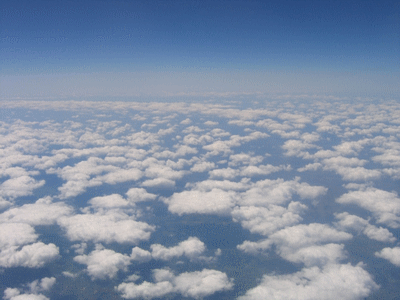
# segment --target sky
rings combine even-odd
[[[400,27],[400,5],[396,1],[155,1],[5,1],[0,4],[1,98],[38,98],[49,99],[112,97],[149,97],[250,95],[303,94],[393,97],[399,95]]]
[[[275,300],[358,300],[397,299],[400,292],[400,102],[376,99],[360,101],[327,98],[299,99],[255,100],[248,102],[234,100],[157,102],[133,101],[10,100],[0,102],[0,295],[3,300],[163,299],[248,300]]]

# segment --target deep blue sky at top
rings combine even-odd
[[[73,73],[130,72],[211,72],[287,72],[302,73],[313,72],[385,74],[398,76],[400,55],[400,3],[394,0],[372,1],[367,0],[339,1],[282,0],[264,1],[167,1],[126,1],[36,1],[2,0],[1,5],[1,76],[11,76],[52,75]]]

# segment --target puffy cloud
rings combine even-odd
[[[339,231],[325,224],[313,223],[308,225],[302,224],[282,229],[270,235],[267,239],[256,242],[252,242],[246,241],[237,248],[248,253],[255,253],[269,249],[272,245],[276,245],[276,252],[283,258],[289,261],[296,262],[302,262],[307,266],[320,265],[324,265],[330,262],[335,262],[344,258],[343,246],[331,243],[352,239],[352,235],[343,231]]]
[[[199,257],[206,249],[204,243],[200,241],[197,237],[189,237],[188,239],[180,243],[176,246],[168,248],[164,247],[165,246],[159,244],[155,244],[151,245],[151,250],[152,250],[151,254],[154,259],[169,260],[174,257],[179,257],[183,255],[191,259],[195,259]]]
[[[30,291],[34,293],[37,293],[50,290],[55,283],[56,282],[56,278],[54,277],[45,277],[40,280],[36,280],[30,283],[29,286]]]
[[[261,283],[256,287],[248,291],[245,295],[237,298],[241,300],[273,299],[277,300],[279,299],[290,300],[288,299],[305,300],[317,299],[324,300],[331,300],[338,299],[349,300],[360,299],[366,297],[372,292],[378,288],[378,285],[373,281],[372,276],[359,265],[353,266],[349,264],[329,264],[321,269],[317,267],[306,268],[296,273],[288,275],[264,275]]]
[[[185,297],[190,297],[198,299],[211,295],[219,291],[230,290],[233,286],[232,280],[228,278],[226,274],[216,270],[204,269],[202,271],[188,272],[182,273],[176,277],[171,271],[164,269],[153,270],[153,276],[156,282],[152,283],[145,281],[139,285],[131,282],[127,283],[122,283],[116,288],[118,292],[120,292],[122,297],[127,299],[144,298],[149,299],[161,297],[171,293],[178,293]]]
[[[390,227],[395,228],[400,228],[400,200],[397,195],[393,192],[389,192],[371,187],[367,187],[367,188],[356,191],[351,191],[343,195],[335,200],[339,203],[346,204],[355,204],[373,213],[374,217],[376,218],[378,223],[383,223]]]
[[[287,140],[282,147],[282,149],[286,150],[285,155],[288,156],[302,156],[306,154],[304,150],[316,148],[320,148],[317,146],[309,143],[305,141],[299,140]]]
[[[175,181],[165,178],[159,177],[161,178],[157,178],[143,181],[142,184],[142,186],[148,187],[153,188],[151,187],[162,188],[174,188],[175,186]]]
[[[101,176],[98,176],[94,179],[97,181],[101,181],[110,184],[115,184],[123,182],[131,181],[135,181],[139,180],[142,176],[142,171],[138,169],[134,168],[129,168],[131,169],[118,169]]]
[[[46,197],[38,200],[33,204],[26,204],[19,207],[10,208],[10,209],[0,215],[0,222],[25,223],[33,225],[50,225],[55,223],[60,217],[72,214],[73,209],[69,206],[62,202],[57,202],[53,203],[51,197]]]
[[[290,227],[285,228],[275,233],[268,238],[281,247],[287,247],[293,249],[297,249],[301,247],[324,243],[328,242],[348,240],[352,238],[351,234],[341,231],[339,231],[325,224],[315,223],[309,224],[302,224]]]
[[[175,290],[185,297],[192,297],[196,299],[202,298],[213,294],[218,291],[230,290],[233,286],[233,282],[228,278],[226,274],[216,270],[204,269],[202,271],[190,272],[186,272],[179,275],[174,278],[173,281],[175,288]]]
[[[155,228],[147,223],[136,221],[131,217],[121,212],[111,210],[104,213],[99,212],[94,214],[87,213],[85,214],[78,214],[66,217],[63,217],[58,220],[58,224],[63,227],[66,232],[67,237],[72,241],[87,241],[111,243],[113,242],[122,243],[128,243],[135,244],[140,241],[149,239],[151,233]]]
[[[235,169],[230,168],[226,168],[224,169],[215,169],[211,171],[209,171],[210,178],[219,178],[228,179],[232,179],[238,176],[239,175],[239,171]]]
[[[142,283],[137,285],[137,284],[131,282],[127,283],[122,283],[116,288],[119,293],[121,293],[121,297],[128,299],[132,299],[141,298],[150,299],[162,297],[174,291],[174,288],[171,282],[167,281],[164,281],[153,283],[145,281]]]
[[[93,207],[104,208],[111,208],[124,207],[129,206],[130,203],[121,196],[122,195],[117,194],[113,194],[111,195],[95,197],[88,201],[89,205],[90,203]]]
[[[295,180],[289,181],[284,181],[283,179],[271,180],[268,179],[256,182],[254,185],[243,194],[240,204],[248,206],[264,206],[272,204],[283,204],[289,201],[295,193],[304,199],[313,199],[327,192],[327,188],[320,186],[311,186],[306,183],[299,183],[300,178],[295,178]]]
[[[380,251],[375,253],[376,256],[388,260],[393,264],[400,267],[400,247],[395,247],[393,248],[385,248]]]
[[[0,186],[0,196],[4,197],[8,197],[12,199],[23,196],[31,195],[34,189],[37,189],[45,184],[45,180],[36,181],[35,179],[29,176],[25,175],[22,176],[11,178],[3,182]]]
[[[151,260],[152,256],[152,254],[148,251],[145,250],[138,247],[134,247],[132,250],[131,255],[131,259],[135,261],[144,262]]]
[[[12,205],[12,202],[6,200],[1,197],[0,198],[0,210],[2,210]]]
[[[233,151],[231,148],[240,146],[244,143],[259,139],[266,138],[268,137],[268,134],[256,131],[246,136],[232,135],[230,136],[229,140],[218,140],[208,145],[203,146],[203,149],[209,151],[209,154],[213,155],[224,154],[226,155],[232,153]],[[215,136],[221,136],[221,133],[215,134],[216,129],[211,132]],[[225,134],[222,135],[230,135],[229,133]]]
[[[190,171],[195,172],[205,172],[215,168],[215,163],[211,162],[203,161],[199,162],[196,162],[198,163],[194,164],[190,170]]]
[[[148,193],[144,188],[132,188],[128,190],[126,194],[129,201],[134,203],[139,202],[153,200],[157,197],[155,194]]]
[[[290,170],[290,166],[282,166],[264,165],[260,165],[256,166],[250,165],[251,166],[243,167],[240,171],[240,175],[243,176],[250,177],[264,175],[268,175],[274,172],[277,172],[283,170]]]
[[[308,208],[299,202],[291,202],[287,208],[275,205],[271,205],[267,207],[245,206],[235,207],[232,213],[233,220],[237,222],[241,222],[241,224],[244,228],[248,229],[253,233],[258,233],[264,235],[269,235],[279,229],[299,223],[302,219],[300,214]]]
[[[41,242],[33,243],[37,240],[38,236],[30,225],[23,223],[0,223],[0,266],[8,268],[22,266],[22,267],[37,268],[44,266],[47,263],[57,258],[59,253],[58,247],[53,244],[49,244],[47,245]]]
[[[219,124],[219,122],[213,121],[209,121],[211,120],[204,122],[204,125],[209,126],[215,126]]]
[[[207,192],[195,190],[189,191],[184,191],[180,193],[175,193],[169,198],[162,199],[168,206],[168,210],[173,213],[179,214],[179,215],[195,213],[216,214],[228,214],[235,204],[235,201],[237,197],[236,193],[231,191],[225,191],[215,188]]]
[[[28,284],[28,292],[21,294],[21,290],[16,288],[5,288],[3,299],[8,300],[6,299],[13,300],[50,300],[42,294],[39,294],[39,292],[45,292],[51,289],[56,282],[56,278],[52,277],[45,277],[40,280],[36,280]]]
[[[22,245],[36,241],[38,236],[35,232],[34,228],[28,224],[20,223],[0,223],[0,250],[12,246],[18,246]]]
[[[245,178],[240,181],[241,182],[237,182],[226,180],[206,180],[199,182],[194,183],[196,184],[187,183],[186,186],[188,188],[193,188],[193,190],[198,190],[203,192],[210,191],[216,188],[221,190],[228,191],[244,191],[250,188],[249,179]]]
[[[229,160],[229,166],[237,166],[242,164],[247,165],[257,165],[261,163],[263,161],[264,157],[262,156],[255,156],[248,154],[244,153],[240,153],[238,154],[234,154],[230,155]]]
[[[288,252],[287,249],[283,249],[280,253],[283,258],[289,261],[296,263],[304,263],[305,266],[323,266],[329,263],[335,263],[342,260],[346,258],[346,256],[344,253],[344,245],[340,244],[329,243],[324,245],[315,245],[299,248],[298,250],[290,249]]]
[[[365,234],[368,238],[379,241],[384,242],[394,242],[396,239],[390,231],[385,228],[379,227],[379,228],[373,225],[369,224],[369,221],[357,216],[344,212],[345,213],[336,214],[335,217],[339,220],[336,224],[339,228],[348,229],[352,229]]]
[[[88,255],[80,255],[74,257],[74,261],[78,262],[78,263],[87,265],[87,273],[94,279],[99,279],[114,278],[119,270],[126,271],[131,262],[131,257],[127,255],[121,254],[109,249],[104,249],[99,245],[97,245],[95,250]]]
[[[41,242],[38,242],[28,245],[23,246],[19,251],[17,246],[14,246],[3,249],[0,253],[0,266],[9,268],[10,267],[16,267],[20,266],[24,267],[35,268],[43,267],[47,263],[57,258],[59,254],[59,250],[57,246],[53,244],[45,244]]]
[[[310,163],[312,164],[308,164],[304,167],[298,169],[299,172],[310,171],[315,171],[321,168],[323,166],[319,163]]]

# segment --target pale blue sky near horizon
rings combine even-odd
[[[400,6],[398,1],[155,1],[5,1],[1,3],[0,44],[1,67],[0,72],[1,98],[47,98],[175,96],[302,94],[395,97],[399,95],[400,63]]]

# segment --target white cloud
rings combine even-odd
[[[36,268],[43,267],[47,263],[57,258],[59,254],[59,250],[57,246],[53,244],[45,244],[41,242],[37,242],[29,245],[24,246],[19,250],[17,246],[14,246],[3,249],[0,253],[0,266],[8,268],[21,266],[23,267]]]
[[[385,248],[380,251],[375,253],[376,256],[388,260],[393,264],[400,267],[400,247],[395,247],[393,248]]]
[[[28,292],[21,294],[22,289],[12,288],[5,288],[3,299],[7,300],[50,300],[42,294],[39,294],[39,292],[45,292],[51,289],[56,282],[56,278],[52,277],[45,277],[40,280],[36,280],[28,284]]]
[[[240,153],[238,154],[234,154],[230,155],[229,160],[229,166],[247,165],[257,165],[261,163],[263,161],[264,157],[262,156],[256,156],[244,153]]]
[[[20,207],[11,208],[5,212],[0,215],[0,222],[19,223],[26,223],[32,225],[50,225],[55,223],[60,217],[72,214],[73,209],[69,206],[62,202],[52,202],[51,197],[46,197],[38,200],[33,204],[26,204]]]
[[[283,179],[271,180],[267,179],[256,182],[249,190],[242,194],[241,205],[250,206],[264,206],[272,204],[283,204],[291,200],[293,194],[298,194],[303,199],[314,199],[319,196],[323,195],[327,192],[327,188],[320,186],[311,186],[306,183],[299,183],[300,178],[295,178],[295,180],[289,181],[284,181]]]
[[[185,297],[192,297],[196,299],[200,299],[207,296],[211,295],[219,291],[230,290],[233,286],[233,281],[228,278],[226,274],[216,270],[204,269],[202,271],[192,272],[186,272],[179,275],[175,277],[173,281],[175,286],[175,290]]]
[[[54,277],[45,277],[40,280],[36,280],[32,282],[28,285],[31,293],[37,293],[50,290],[55,283],[56,282],[56,278]]]
[[[339,203],[346,204],[355,204],[373,213],[378,223],[383,223],[390,227],[395,228],[400,228],[400,200],[397,195],[397,194],[393,192],[389,192],[374,188],[368,187],[361,190],[356,191],[352,191],[343,195],[335,200]]]
[[[66,232],[67,237],[72,241],[87,241],[111,243],[114,242],[135,244],[142,240],[145,240],[149,239],[151,233],[155,228],[147,223],[136,221],[131,217],[121,212],[111,210],[104,213],[98,212],[94,214],[87,213],[85,214],[78,214],[71,216],[63,217],[58,220],[58,223]]]
[[[110,208],[125,207],[130,205],[130,203],[120,195],[118,194],[113,194],[111,195],[95,197],[88,201],[88,203],[94,207],[101,208]]]
[[[120,270],[127,272],[126,271],[131,262],[131,257],[127,255],[121,254],[109,249],[104,249],[99,245],[97,245],[95,250],[88,255],[80,255],[74,257],[74,261],[78,262],[78,263],[87,265],[87,272],[91,277],[93,279],[99,279],[114,278]]]
[[[222,190],[214,187],[211,191],[205,192],[196,190],[186,191],[175,193],[169,198],[164,198],[163,200],[168,206],[168,210],[173,213],[179,214],[179,215],[195,213],[218,214],[228,214],[235,204],[237,196],[235,192]]]
[[[20,294],[19,290],[18,289],[14,289],[8,288],[4,291],[4,295],[3,299],[16,300],[50,300],[49,298],[41,294]]]
[[[138,202],[153,200],[157,197],[157,195],[149,193],[143,188],[131,188],[126,193],[128,201],[135,203]]]
[[[246,241],[237,248],[248,253],[254,253],[263,252],[269,249],[274,245],[276,246],[276,252],[283,258],[289,261],[296,262],[303,262],[306,266],[323,265],[340,260],[345,258],[342,245],[333,244],[332,242],[338,242],[348,240],[352,238],[351,234],[337,230],[325,224],[313,223],[307,225],[303,224],[287,227],[276,232],[270,235],[267,239],[256,242],[252,242]]]
[[[250,177],[264,175],[268,175],[274,172],[277,172],[283,170],[290,170],[290,166],[274,166],[269,164],[267,165],[262,165],[254,166],[252,165],[241,168],[240,173],[241,176]]]
[[[315,267],[303,269],[296,273],[288,275],[264,275],[261,283],[256,287],[248,291],[245,295],[238,298],[240,300],[277,299],[287,300],[291,299],[302,300],[310,300],[314,299],[325,300],[334,300],[338,299],[349,300],[360,299],[366,297],[379,287],[373,280],[370,274],[363,269],[361,265],[353,266],[349,264],[328,264],[322,269]]]
[[[308,164],[304,167],[298,169],[299,172],[310,171],[315,171],[321,168],[323,166],[319,163],[310,163],[312,164]]]
[[[190,171],[195,172],[205,172],[215,168],[215,164],[212,162],[202,161],[193,165]]]
[[[137,284],[131,282],[127,283],[122,283],[115,289],[120,293],[122,298],[129,299],[134,299],[139,298],[150,299],[162,297],[172,292],[173,292],[174,288],[170,281],[163,281],[155,283],[152,283],[145,281],[142,283],[137,285]]]
[[[175,187],[175,181],[165,178],[159,177],[161,178],[157,178],[143,181],[141,185],[145,187],[168,188],[170,189]]]
[[[38,236],[35,232],[34,228],[28,224],[20,223],[0,223],[0,250],[12,246],[18,246],[30,243],[36,241]]]
[[[383,242],[393,242],[397,239],[393,235],[388,229],[380,227],[379,228],[373,225],[369,224],[369,221],[357,216],[344,212],[345,213],[335,214],[335,217],[339,220],[336,224],[337,227],[345,229],[352,229],[358,232],[361,232],[371,239]]]
[[[318,146],[309,143],[305,141],[299,140],[287,140],[282,147],[282,149],[286,150],[285,155],[288,156],[304,156],[307,152],[303,151],[308,149],[319,148]]]
[[[180,124],[185,125],[191,124],[193,122],[188,118],[186,118],[186,119],[180,122]]]
[[[151,260],[152,256],[152,254],[148,251],[145,250],[138,247],[134,247],[132,250],[131,255],[131,259],[135,261],[144,262]]]
[[[213,178],[231,179],[232,179],[238,176],[239,175],[239,171],[235,169],[230,168],[226,168],[224,169],[216,169],[209,171],[210,178],[215,179]]]
[[[168,248],[164,247],[165,246],[159,244],[155,244],[151,245],[151,250],[152,250],[151,254],[154,259],[169,260],[175,257],[186,256],[192,260],[198,258],[206,249],[204,243],[200,241],[197,237],[189,237],[188,239],[180,243],[176,246]]]
[[[275,205],[271,205],[267,207],[245,206],[235,207],[232,213],[233,220],[240,223],[244,228],[248,229],[253,233],[258,233],[262,235],[269,235],[278,230],[279,229],[299,223],[303,218],[299,215],[306,210],[306,206],[298,202],[291,202],[287,208]]]
[[[4,197],[8,197],[12,199],[23,196],[31,195],[34,189],[37,189],[45,184],[45,180],[36,181],[35,179],[29,176],[22,176],[11,178],[3,182],[0,186],[0,196]]]
[[[161,297],[171,293],[178,293],[184,297],[190,297],[198,299],[211,295],[219,291],[230,290],[233,286],[232,280],[228,278],[226,274],[216,270],[204,269],[200,271],[182,273],[176,277],[171,271],[164,269],[153,270],[153,276],[156,282],[152,283],[145,281],[139,285],[131,282],[127,283],[122,283],[116,288],[123,298],[129,299],[142,298],[151,299]]]
[[[215,126],[219,124],[219,122],[213,121],[209,121],[211,120],[204,122],[205,125],[210,126]]]

